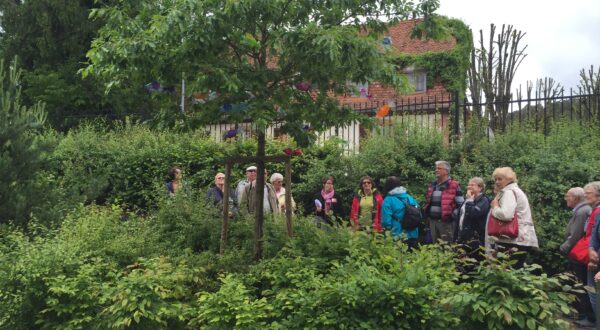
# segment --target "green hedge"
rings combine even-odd
[[[560,278],[532,274],[529,269],[514,271],[503,261],[480,265],[475,273],[467,277],[459,275],[454,248],[428,246],[410,253],[403,244],[342,228],[324,231],[313,225],[310,219],[300,217],[295,220],[295,238],[286,239],[283,219],[268,220],[265,225],[265,259],[257,263],[251,261],[251,237],[253,222],[242,219],[233,222],[225,256],[218,256],[219,220],[209,216],[211,210],[192,198],[183,196],[160,204],[158,211],[143,218],[131,216],[127,221],[121,220],[121,210],[94,206],[79,208],[56,231],[31,239],[14,229],[0,227],[0,328],[5,329],[104,329],[108,328],[161,329],[201,328],[206,329],[348,329],[352,328],[437,329],[465,324],[470,328],[480,328],[484,325],[491,329],[518,328],[567,328],[561,314],[570,312],[571,290]],[[174,241],[177,233],[185,238]],[[178,224],[169,228],[171,220]]]
[[[547,137],[525,127],[497,135],[493,140],[474,134],[465,136],[460,144],[445,146],[440,132],[407,125],[397,128],[385,136],[376,135],[362,143],[360,155],[346,156],[335,141],[305,149],[302,156],[292,158],[293,195],[298,204],[309,213],[313,209],[312,198],[321,189],[321,177],[332,174],[335,179],[335,189],[341,194],[345,210],[348,214],[352,197],[357,191],[359,178],[366,174],[371,175],[380,186],[388,175],[399,176],[413,195],[422,203],[428,182],[434,179],[433,164],[438,159],[448,159],[453,166],[452,176],[458,179],[464,187],[471,176],[482,176],[486,181],[490,195],[492,187],[491,174],[497,166],[512,166],[517,173],[520,185],[528,195],[531,205],[542,252],[535,255],[535,260],[543,265],[546,270],[562,269],[564,259],[556,254],[570,213],[563,201],[564,192],[571,186],[581,186],[600,177],[600,153],[594,142],[599,136],[597,130],[574,123],[556,125]],[[251,140],[243,142],[218,144],[212,141],[201,132],[185,133],[152,130],[140,125],[125,125],[111,131],[91,126],[86,126],[63,137],[51,136],[58,144],[40,178],[50,178],[51,182],[44,185],[55,188],[65,201],[105,204],[112,204],[144,214],[157,207],[165,192],[166,173],[173,164],[181,165],[185,171],[184,178],[191,193],[200,198],[211,184],[215,173],[223,170],[223,162],[226,157],[253,155],[257,145]],[[280,154],[285,147],[295,147],[294,143],[270,140],[267,147],[267,154]],[[237,164],[233,171],[233,183],[242,178],[246,164]],[[62,212],[50,212],[53,208],[39,209],[59,217],[70,206],[60,202]],[[270,172],[284,172],[283,164],[268,164]],[[473,128],[469,128],[469,132],[478,132]]]

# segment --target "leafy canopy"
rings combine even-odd
[[[440,5],[438,0],[424,0],[417,4],[407,0],[355,1],[301,0],[244,0],[238,1],[210,0],[206,1],[186,0],[153,1],[145,0],[139,2],[119,1],[112,5],[92,11],[91,16],[106,22],[88,53],[89,65],[83,72],[83,76],[91,74],[105,78],[108,89],[125,84],[131,79],[140,77],[159,81],[163,84],[177,84],[184,76],[188,90],[203,93],[215,92],[216,97],[203,104],[200,111],[212,119],[226,119],[237,122],[250,117],[262,128],[274,120],[286,121],[282,129],[297,138],[303,135],[302,125],[309,123],[314,130],[318,131],[353,119],[352,112],[340,106],[331,94],[346,91],[348,81],[361,82],[378,81],[402,91],[408,87],[407,81],[399,75],[390,55],[381,46],[377,38],[386,30],[386,25],[410,17],[428,17]],[[311,84],[312,91],[303,91],[295,87],[298,83]],[[224,111],[224,104],[237,105],[237,111]]]

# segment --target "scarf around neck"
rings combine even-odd
[[[327,213],[331,208],[332,203],[332,199],[334,195],[335,191],[333,189],[331,192],[327,193],[323,190],[322,189],[321,194],[322,196],[325,201],[325,212]]]

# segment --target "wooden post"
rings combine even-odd
[[[227,238],[228,229],[229,207],[229,197],[230,183],[230,179],[232,164],[231,162],[227,161],[226,166],[225,175],[225,179],[223,195],[223,218],[221,231],[220,248],[220,255],[224,254]]]
[[[257,187],[256,193],[259,197],[260,190],[264,190],[264,170],[266,162],[286,162],[286,207],[290,211],[289,216],[286,210],[286,225],[288,229],[288,236],[292,236],[291,209],[291,171],[290,156],[282,155],[277,155],[265,156],[263,149],[262,156],[254,157],[238,157],[226,159],[225,184],[226,189],[224,193],[224,200],[228,201],[229,197],[229,190],[232,165],[236,163],[256,163],[259,171],[256,175],[263,174],[257,177],[256,183]],[[264,221],[263,212],[256,212],[255,233],[254,257],[257,261],[262,258],[263,225]],[[226,245],[228,228],[229,208],[228,202],[223,205],[223,221],[221,231],[220,254],[223,255]],[[263,210],[263,198],[256,198],[257,210]],[[261,186],[259,179],[263,182]],[[290,206],[287,204],[288,198]],[[287,196],[289,192],[289,199]]]
[[[266,142],[265,137],[265,133],[263,129],[257,129],[257,176],[255,181],[256,183],[256,193],[257,197],[255,200],[255,218],[254,237],[255,241],[254,248],[254,259],[258,260],[262,259],[264,212],[264,202],[265,172],[265,148]]]
[[[286,184],[285,199],[285,208],[286,224],[288,236],[290,239],[293,235],[292,218],[292,213],[291,188],[291,164],[290,157],[288,157],[285,163],[286,167],[285,168],[285,180]]]

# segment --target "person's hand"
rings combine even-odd
[[[320,207],[316,207],[316,212],[319,213],[321,212],[322,208]]]
[[[494,198],[491,202],[490,204],[492,208],[500,207],[499,206],[499,202],[497,198]]]
[[[591,261],[590,261],[587,266],[587,267],[589,270],[594,269],[596,269],[598,265],[596,264],[598,263],[595,263]]]
[[[590,262],[596,263],[597,265],[600,260],[599,261],[599,256],[597,252],[592,250],[589,251]]]
[[[467,190],[465,197],[468,199],[470,199],[474,197],[474,196],[471,190]]]
[[[600,281],[600,272],[599,272],[595,274],[594,278],[595,282],[596,282]]]

